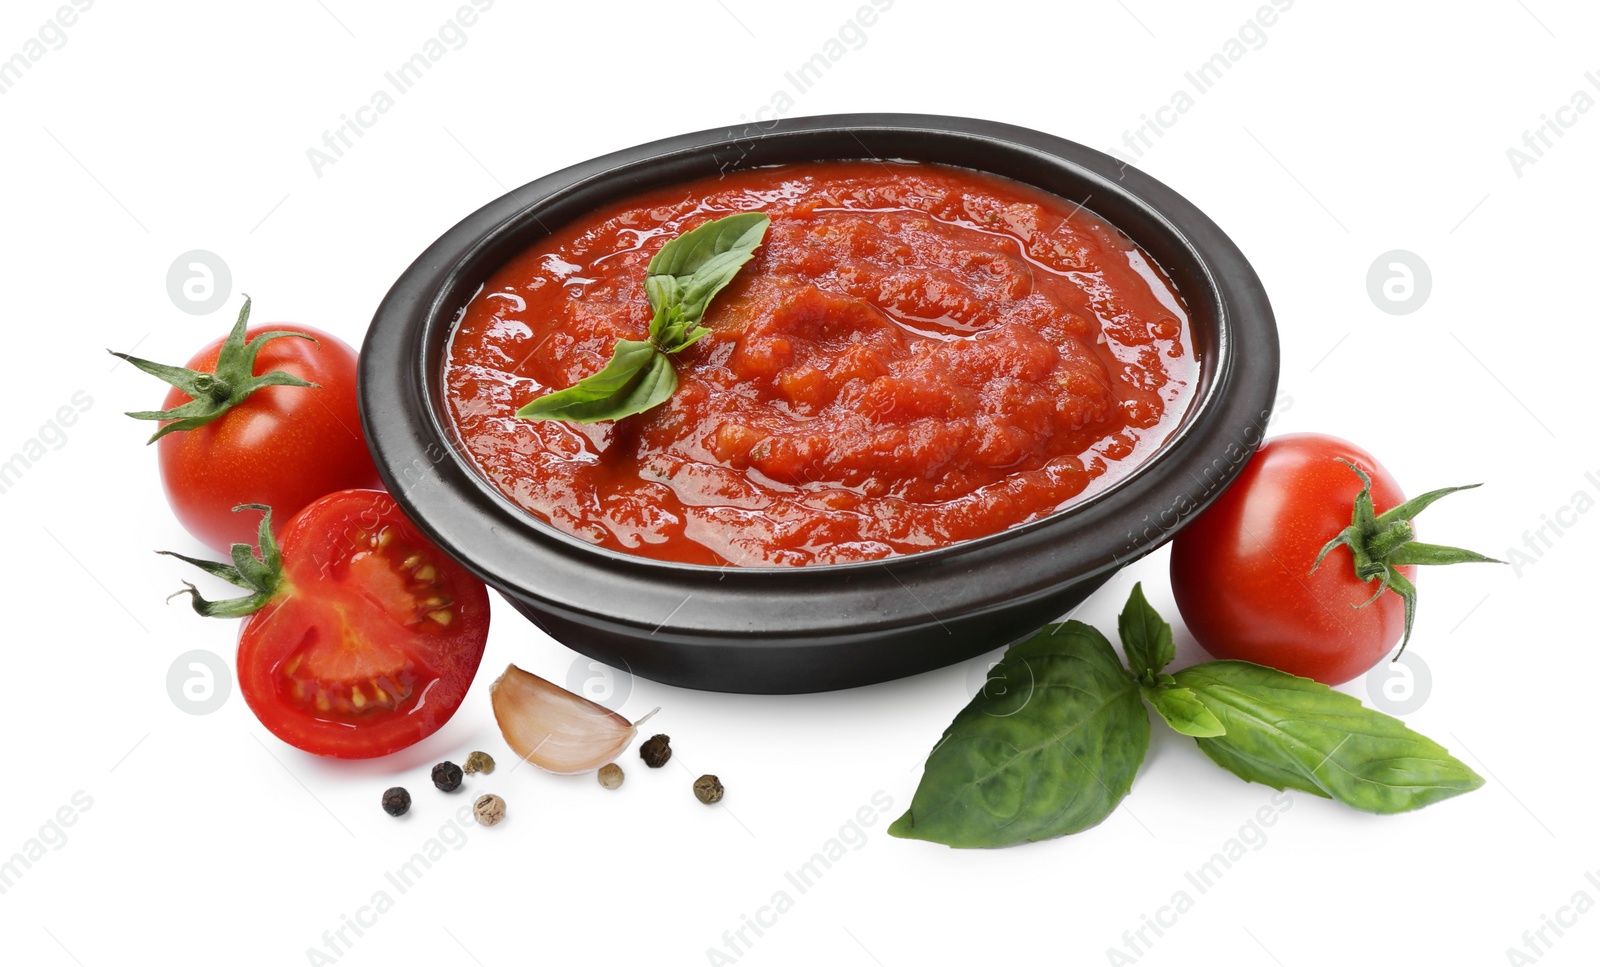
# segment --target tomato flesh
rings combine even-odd
[[[319,385],[315,388],[275,386],[261,388],[219,418],[197,429],[169,433],[157,442],[160,471],[168,502],[181,524],[200,541],[225,554],[234,542],[255,543],[256,518],[232,512],[242,502],[271,505],[280,524],[317,498],[342,489],[376,487],[381,483],[365,442],[357,404],[357,353],[334,335],[303,325],[272,324],[249,327],[247,339],[269,330],[300,332],[317,341],[287,336],[263,344],[254,366],[257,375],[278,369]],[[215,371],[221,339],[201,349],[186,366],[201,373]],[[175,387],[168,392],[162,407],[169,410],[191,399]]]
[[[390,495],[376,491],[343,491],[317,500],[285,525],[281,538],[286,588],[262,610],[248,618],[241,632],[238,662],[241,690],[255,715],[279,738],[310,753],[345,758],[378,757],[408,746],[435,732],[456,711],[475,675],[487,637],[489,607],[486,586],[433,546],[401,513]]]
[[[1171,577],[1176,601],[1188,630],[1215,657],[1255,662],[1332,685],[1351,680],[1369,670],[1398,644],[1404,629],[1404,605],[1400,595],[1387,591],[1369,604],[1378,585],[1357,579],[1349,547],[1336,546],[1313,572],[1312,567],[1321,548],[1350,524],[1353,503],[1363,484],[1342,460],[1359,466],[1372,477],[1372,499],[1378,515],[1405,501],[1394,478],[1367,452],[1343,440],[1319,434],[1293,434],[1266,441],[1231,487],[1179,534],[1172,544]],[[1416,568],[1404,565],[1396,570],[1414,582]]]

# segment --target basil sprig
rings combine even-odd
[[[669,357],[692,345],[710,331],[699,323],[714,296],[733,280],[763,240],[771,219],[763,213],[749,212],[718,218],[666,242],[647,266],[644,292],[654,312],[646,340],[618,340],[605,367],[570,387],[532,400],[516,412],[517,418],[588,423],[618,419],[646,411],[667,400],[677,388],[677,376]]]
[[[1163,670],[1175,655],[1171,631],[1136,585],[1117,623],[1131,671],[1097,630],[1073,620],[1045,630],[1008,650],[982,690],[953,721],[929,757],[910,809],[889,828],[890,834],[962,847],[999,847],[1078,832],[1105,820],[1128,792],[1149,744],[1149,725],[1139,700],[1141,695],[1174,730],[1192,737],[1211,759],[1242,779],[1311,793],[1380,815],[1416,809],[1481,787],[1483,780],[1439,745],[1400,722],[1318,682],[1242,661],[1211,661],[1168,675]]]

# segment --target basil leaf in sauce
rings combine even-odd
[[[1356,699],[1317,682],[1242,661],[1214,661],[1184,669],[1174,675],[1177,684],[1190,690],[1223,725],[1226,735],[1196,740],[1202,750],[1218,764],[1248,781],[1260,782],[1278,789],[1292,788],[1329,798],[1372,813],[1396,813],[1415,809],[1479,788],[1484,780],[1435,742],[1407,728],[1401,721],[1365,707]]]
[[[617,419],[646,410],[669,398],[676,385],[676,375],[667,359],[648,341],[619,340],[614,347],[611,359],[602,370],[581,380],[572,387],[534,399],[516,412],[518,418],[542,420],[549,419],[583,423]]]
[[[758,212],[744,212],[713,220],[671,240],[653,257],[647,269],[646,293],[655,296],[651,278],[670,277],[676,282],[672,300],[682,307],[683,316],[690,324],[699,322],[712,298],[733,279],[762,242],[770,223],[769,216]],[[664,305],[652,297],[651,304],[659,315]],[[663,346],[663,351],[675,351],[669,346]]]
[[[1012,647],[992,670],[985,688],[955,718],[929,757],[909,810],[888,828],[891,835],[961,847],[998,847],[1075,833],[1102,822],[1127,794],[1148,747],[1150,731],[1139,690],[1102,634],[1086,624],[1069,620]]]
[[[762,241],[771,219],[762,213],[740,213],[711,221],[668,241],[649,263],[645,283],[646,297],[654,312],[646,341],[618,340],[605,367],[570,387],[535,399],[516,411],[516,418],[587,423],[618,419],[646,411],[668,400],[677,387],[677,377],[668,356],[683,350],[710,332],[699,323],[713,297],[731,282]]]
[[[686,317],[681,306],[673,304],[657,314],[651,325],[651,341],[665,353],[676,353],[687,347],[708,333],[709,329],[697,325]]]

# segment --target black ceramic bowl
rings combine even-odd
[[[735,130],[706,131],[642,145],[576,165],[513,190],[464,219],[433,244],[401,275],[377,311],[363,347],[360,372],[362,421],[380,472],[402,507],[423,530],[557,640],[591,657],[666,683],[713,690],[782,693],[838,689],[913,674],[974,656],[1025,636],[1083,600],[1121,567],[1162,544],[1233,479],[1260,440],[1277,389],[1278,345],[1271,308],[1255,272],[1219,227],[1170,188],[1098,151],[1035,131],[986,121],[936,116],[864,114],[782,120]],[[1179,427],[1161,449],[1116,484],[1045,519],[953,546],[875,562],[783,568],[721,568],[667,563],[598,548],[547,526],[510,502],[477,473],[455,442],[442,392],[443,355],[456,316],[491,272],[555,227],[624,196],[733,169],[808,160],[905,159],[979,169],[1033,185],[1085,205],[1118,227],[1159,263],[1187,302],[1201,363],[1195,398]]]

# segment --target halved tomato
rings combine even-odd
[[[314,754],[344,758],[378,757],[412,745],[439,729],[458,709],[478,668],[487,638],[490,609],[485,585],[440,551],[402,514],[392,497],[382,491],[352,490],[325,495],[305,508],[282,529],[279,546],[272,546],[269,518],[262,521],[260,556],[231,566],[196,564],[255,593],[232,602],[206,602],[192,591],[197,611],[215,616],[249,615],[240,632],[237,667],[241,693],[260,722],[283,741]]]

